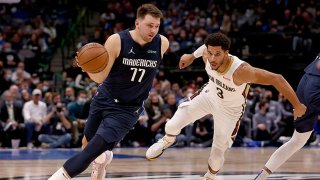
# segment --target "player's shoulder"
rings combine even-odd
[[[161,42],[161,47],[162,55],[166,50],[167,52],[167,50],[169,46],[169,40],[164,36],[160,34]]]
[[[116,41],[120,42],[120,35],[117,33],[110,35],[108,39],[107,40],[107,41],[112,42],[118,42]]]
[[[250,64],[244,61],[242,62],[241,63],[234,72],[235,75],[239,75],[244,73],[244,74],[248,72],[252,67]]]
[[[111,57],[115,58],[118,57],[121,49],[121,42],[120,35],[116,33],[117,34],[113,34],[106,40],[105,45],[104,45],[107,50],[109,54],[109,58]]]
[[[159,34],[162,41],[168,41],[167,37],[163,36],[165,35]]]

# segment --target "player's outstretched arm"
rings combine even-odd
[[[198,58],[204,55],[204,51],[207,49],[205,45],[203,45],[199,47],[194,53],[190,54],[185,54],[181,56],[179,63],[179,68],[182,69],[186,68],[187,67],[193,63],[194,59]],[[204,61],[206,61],[205,59]]]
[[[247,63],[244,63],[240,65],[238,69],[234,72],[233,77],[235,84],[240,85],[244,83],[252,83],[264,85],[272,85],[287,98],[293,106],[294,108],[294,117],[295,119],[302,116],[305,112],[306,110],[306,106],[300,102],[296,94],[291,86],[285,79],[282,75],[274,73],[261,69],[253,67]]]
[[[108,63],[105,69],[102,71],[98,73],[88,73],[89,77],[94,81],[99,84],[103,82],[107,77],[114,63],[115,59],[119,56],[121,47],[121,42],[119,34],[113,34],[106,40],[105,45],[104,45],[107,50],[109,57]]]

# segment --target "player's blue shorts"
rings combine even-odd
[[[88,141],[93,138],[95,134],[99,134],[106,142],[110,143],[115,142],[115,144],[122,140],[129,131],[132,130],[138,119],[140,114],[142,113],[143,109],[142,107],[134,106],[126,106],[118,105],[108,98],[106,101],[110,101],[107,106],[99,107],[95,106],[95,103],[91,103],[90,108],[89,116],[86,123],[84,132],[86,137]]]
[[[307,109],[306,114],[294,121],[295,128],[298,132],[302,133],[305,132],[312,131],[316,123],[316,122],[320,117],[320,76],[316,76],[307,74],[305,74],[300,81],[296,92],[299,99],[304,105],[306,105]]]

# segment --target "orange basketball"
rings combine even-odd
[[[83,71],[90,73],[97,73],[102,71],[107,65],[109,56],[107,51],[104,46],[98,43],[88,43],[79,49],[77,56],[78,61],[78,65],[82,68]]]

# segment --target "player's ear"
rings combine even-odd
[[[229,52],[229,50],[226,50],[225,53],[228,54]]]
[[[138,27],[139,25],[139,20],[137,18],[135,21],[135,27]]]

